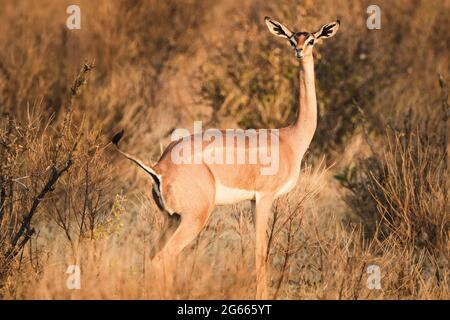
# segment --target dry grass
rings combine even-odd
[[[150,196],[150,182],[140,171],[117,159],[107,146],[110,135],[118,127],[128,130],[124,144],[129,151],[155,161],[174,127],[192,127],[192,121],[200,119],[209,126],[234,127],[272,127],[286,124],[295,114],[297,103],[297,67],[290,51],[266,31],[262,18],[267,15],[309,31],[339,16],[343,23],[338,36],[316,49],[316,71],[319,107],[319,128],[303,165],[300,183],[293,192],[277,201],[267,230],[270,240],[268,255],[270,297],[280,299],[449,299],[449,241],[448,90],[439,88],[437,73],[450,77],[448,24],[450,1],[382,1],[382,30],[368,31],[365,26],[367,2],[288,0],[269,5],[263,0],[206,2],[197,0],[157,1],[79,1],[82,12],[82,30],[70,31],[65,28],[65,10],[70,1],[42,0],[37,8],[28,1],[7,1],[2,4],[0,21],[9,27],[0,34],[0,265],[0,298],[8,299],[158,299],[162,298],[249,299],[254,298],[254,228],[248,203],[217,208],[199,238],[185,250],[177,274],[175,291],[167,292],[157,267],[151,264],[148,256],[160,229],[161,218]],[[81,290],[67,290],[67,266],[81,265]],[[381,267],[381,290],[371,290],[367,286],[369,264]],[[87,58],[94,60],[96,66],[82,90],[78,90],[89,70],[77,71]]]

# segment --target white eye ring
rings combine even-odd
[[[312,46],[314,43],[314,39],[312,39],[308,42],[309,43],[307,44]]]

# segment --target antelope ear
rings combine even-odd
[[[321,39],[330,38],[334,36],[337,32],[339,28],[340,24],[340,20],[337,20],[337,21],[326,24],[323,26],[317,31],[313,33],[314,37],[317,39]]]
[[[271,19],[269,17],[265,17],[265,21],[268,27],[270,32],[275,35],[281,37],[288,39],[293,35],[293,33],[290,29],[283,25],[279,22]]]

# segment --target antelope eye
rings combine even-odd
[[[315,44],[314,43],[314,39],[313,39],[311,40],[310,40],[308,44],[311,45]]]

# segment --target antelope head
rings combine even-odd
[[[339,28],[340,24],[339,20],[323,25],[318,31],[314,32],[294,32],[284,25],[279,22],[269,18],[270,17],[265,17],[265,21],[271,33],[279,37],[285,38],[289,43],[294,51],[296,58],[301,59],[307,56],[312,54],[313,49],[314,45],[324,39],[330,38],[334,36],[337,32]]]

